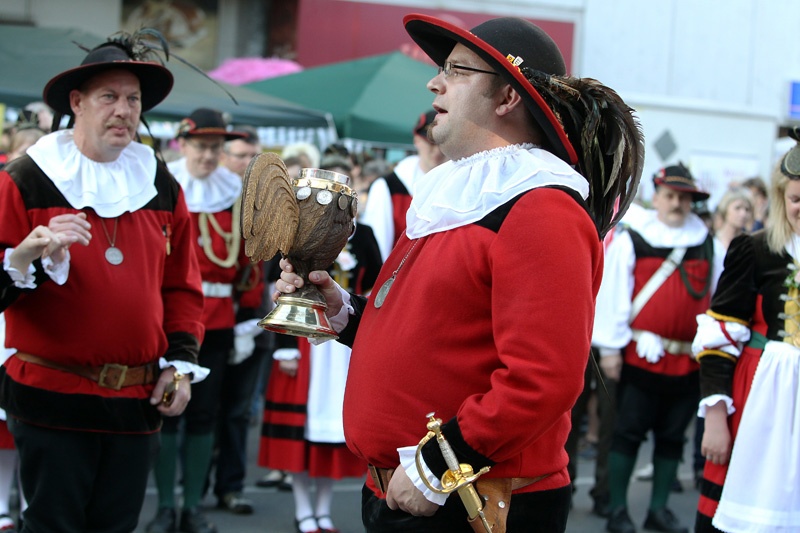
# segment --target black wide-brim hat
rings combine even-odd
[[[148,111],[165,99],[173,87],[174,79],[170,71],[158,62],[140,61],[132,59],[124,48],[113,42],[107,42],[91,50],[79,66],[56,75],[46,85],[43,92],[43,100],[57,112],[66,115],[72,115],[69,98],[70,91],[81,87],[90,78],[102,72],[115,69],[128,70],[138,78],[140,84],[142,112]]]
[[[519,70],[524,67],[551,75],[566,76],[566,67],[562,56],[555,42],[541,28],[526,20],[513,17],[496,18],[485,22],[468,31],[437,18],[419,14],[411,14],[404,17],[404,25],[409,35],[437,65],[442,66],[457,43],[461,43],[484,60],[508,83],[519,93],[529,111],[545,135],[551,150],[561,159],[572,165],[577,164],[577,155],[563,128],[554,114],[540,94]]]
[[[185,118],[179,123],[177,137],[214,136],[223,136],[226,141],[245,138],[247,134],[234,131],[228,129],[227,124],[221,112],[217,110],[206,108],[198,108],[191,113],[189,117]]]
[[[710,193],[704,191],[699,188],[689,170],[681,162],[680,164],[665,167],[656,172],[653,178],[653,182],[655,186],[663,186],[677,191],[690,193],[693,202],[697,202],[706,200],[710,197]]]

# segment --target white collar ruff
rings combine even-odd
[[[73,208],[77,209],[92,208],[102,218],[114,218],[128,211],[133,212],[147,204],[157,193],[155,185],[156,159],[152,148],[137,142],[132,142],[124,148],[116,160],[109,162],[97,162],[83,155],[74,142],[74,129],[56,131],[41,138],[26,152],[53,183]]]
[[[169,169],[183,189],[188,209],[191,213],[216,213],[230,208],[237,200],[242,192],[242,180],[238,175],[220,165],[205,178],[201,179],[192,176],[187,169],[185,157],[167,164]]]
[[[652,246],[669,248],[676,247],[689,247],[696,246],[704,242],[708,235],[708,229],[704,222],[695,213],[689,213],[683,225],[678,228],[671,227],[658,220],[656,210],[647,210],[634,229],[639,234]]]
[[[517,144],[480,152],[463,159],[445,162],[418,179],[414,185],[415,193],[407,214],[407,236],[412,239],[470,224],[480,220],[492,211],[526,191],[545,186],[563,186],[578,192],[584,200],[588,197],[589,187],[587,181],[569,165],[551,153],[536,147],[532,144]]]

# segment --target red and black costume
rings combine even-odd
[[[794,531],[800,529],[800,501],[794,480],[798,476],[797,452],[800,441],[797,425],[800,354],[797,321],[800,298],[797,266],[800,262],[800,236],[794,234],[779,254],[768,247],[767,233],[763,230],[751,235],[739,236],[732,241],[725,259],[725,266],[708,312],[698,317],[698,328],[693,347],[700,362],[701,394],[700,414],[705,416],[706,408],[724,400],[728,414],[728,425],[733,442],[729,464],[719,465],[706,460],[695,530],[700,533],[757,531],[770,532]]]

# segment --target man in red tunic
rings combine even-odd
[[[344,433],[350,449],[372,465],[364,491],[362,515],[366,531],[486,531],[480,519],[469,524],[460,498],[439,494],[441,477],[449,468],[435,438],[421,448],[421,473],[415,463],[415,449],[426,431],[427,413],[436,412],[457,462],[491,470],[476,483],[491,531],[565,532],[571,493],[564,446],[570,427],[570,411],[581,390],[590,346],[595,299],[602,273],[602,238],[622,213],[613,214],[617,199],[624,212],[633,196],[641,171],[642,141],[631,111],[614,92],[595,81],[566,77],[564,61],[553,40],[531,22],[516,18],[492,19],[468,31],[433,17],[411,14],[404,19],[408,33],[440,67],[440,73],[428,82],[437,114],[427,135],[448,159],[417,181],[407,217],[407,228],[384,265],[369,300],[341,291],[324,272],[313,272],[309,280],[321,285],[341,341],[354,344],[344,403]],[[290,293],[303,282],[285,261],[277,290]]]
[[[197,365],[198,348],[203,335],[200,272],[192,250],[191,221],[181,189],[151,148],[135,141],[141,113],[154,107],[169,94],[174,79],[166,67],[141,58],[142,44],[126,36],[93,48],[79,67],[57,74],[45,87],[44,100],[60,115],[71,115],[75,127],[46,135],[0,173],[0,306],[7,318],[6,346],[18,349],[0,370],[0,404],[6,411],[20,456],[22,489],[30,507],[24,512],[24,531],[134,531],[142,507],[152,453],[157,448],[162,416],[181,415],[191,396],[189,376],[199,381],[208,372]],[[168,387],[177,387],[171,399],[164,395]]]
[[[627,489],[640,444],[652,429],[654,436],[652,492],[644,528],[659,531],[678,533],[687,531],[667,507],[668,496],[682,455],[685,432],[695,413],[699,394],[699,366],[691,355],[691,343],[696,331],[695,316],[707,310],[712,284],[712,239],[703,221],[691,212],[692,202],[708,198],[708,194],[699,190],[687,168],[679,164],[661,169],[654,177],[653,209],[636,222],[636,230],[618,231],[608,248],[596,319],[594,344],[599,347],[602,367],[610,378],[618,381],[617,414],[609,459],[609,516],[606,530],[615,533],[633,533],[635,529],[627,510]]]

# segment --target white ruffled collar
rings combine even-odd
[[[97,162],[83,155],[74,142],[74,129],[56,131],[41,138],[26,152],[52,182],[73,208],[80,209],[91,207],[102,218],[114,218],[128,211],[133,212],[147,204],[158,193],[155,186],[156,160],[152,148],[137,142],[132,142],[124,148],[116,160],[109,162]]]
[[[585,179],[566,163],[554,155],[531,144],[507,146],[477,153],[466,158],[441,164],[417,180],[413,198],[407,214],[407,236],[412,239],[474,223],[520,194],[532,189],[545,186],[563,186],[575,190],[584,199],[588,198],[589,187]]]
[[[678,228],[671,227],[658,220],[656,210],[647,210],[640,219],[634,230],[643,236],[647,242],[654,246],[667,248],[696,246],[704,242],[708,235],[708,228],[699,216],[693,213],[689,213],[684,224]]]
[[[169,169],[183,189],[188,209],[191,213],[216,213],[229,208],[237,201],[242,191],[242,179],[236,174],[222,166],[217,167],[208,177],[202,179],[196,178],[190,174],[187,168],[185,157],[167,164]]]

